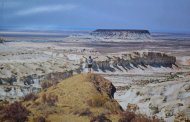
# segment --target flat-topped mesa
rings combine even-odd
[[[113,38],[116,39],[132,39],[130,40],[135,39],[150,39],[151,37],[150,32],[147,30],[139,30],[125,29],[127,30],[123,29],[119,30],[121,29],[98,29],[94,31],[90,34],[96,37],[101,37],[107,39]]]

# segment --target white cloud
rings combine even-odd
[[[58,11],[67,11],[75,9],[77,6],[72,4],[67,4],[65,5],[59,5],[45,6],[40,6],[24,10],[22,10],[18,11],[14,14],[22,16],[27,15],[41,13],[53,12]]]

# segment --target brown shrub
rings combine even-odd
[[[46,103],[46,98],[47,100],[46,94],[43,94],[42,97],[42,102],[45,103]]]
[[[121,117],[118,122],[162,122],[163,120],[158,119],[154,117],[150,118],[147,117],[143,115],[138,115],[133,112],[126,111],[122,113],[121,112]]]
[[[118,122],[131,122],[135,117],[135,113],[126,111],[122,113],[121,112],[121,117]]]
[[[86,101],[87,105],[92,107],[93,106],[92,103],[92,99]]]
[[[24,96],[23,100],[26,101],[30,101],[30,100],[34,101],[39,97],[33,93],[31,93],[27,94],[26,96]]]
[[[9,104],[9,101],[5,100],[0,100],[0,105],[4,105]]]
[[[163,120],[158,119],[154,117],[151,117],[149,118],[145,116],[140,116],[139,115],[135,116],[135,118],[131,121],[134,122],[163,122]]]
[[[111,120],[107,118],[104,114],[102,114],[97,116],[93,116],[90,118],[90,122],[113,122]]]
[[[103,107],[104,105],[107,101],[107,99],[105,97],[101,96],[95,96],[91,99],[86,101],[87,104],[91,107]]]
[[[46,89],[54,85],[52,84],[54,83],[48,82],[43,82],[41,85],[42,89]]]
[[[15,102],[11,104],[4,107],[1,111],[1,113],[4,115],[1,115],[0,121],[4,121],[17,122],[23,122],[27,121],[28,118],[26,117],[29,115],[29,111],[23,106],[22,106],[20,102]]]
[[[26,107],[28,107],[32,104],[30,103],[28,103],[27,102]]]
[[[35,118],[32,120],[35,122],[47,122],[45,118],[41,116],[39,116]]]
[[[50,95],[43,94],[42,97],[42,102],[48,104],[50,106],[54,106],[55,104],[58,100],[58,96],[56,95],[48,94]]]
[[[84,116],[88,116],[92,115],[92,112],[88,109],[90,108],[86,108],[84,109],[75,111],[74,113],[75,115]]]
[[[138,105],[134,104],[128,103],[127,107],[127,111],[137,112],[135,111],[139,109]]]
[[[52,80],[54,79],[50,80],[43,80],[41,84],[42,89],[46,89],[52,86],[54,86],[60,82],[57,80]]]

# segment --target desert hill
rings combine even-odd
[[[42,91],[37,97],[39,97],[34,101],[28,101],[24,102],[24,104],[32,113],[29,118],[31,122],[34,118],[41,116],[53,122],[63,122],[61,121],[68,122],[80,122],[89,122],[92,117],[104,114],[107,116],[105,117],[115,121],[119,120],[118,119],[118,113],[122,112],[123,111],[117,101],[113,99],[113,95],[116,90],[114,86],[113,86],[111,82],[98,75],[92,74],[79,74],[81,75],[76,75],[59,83],[55,86],[54,86]]]

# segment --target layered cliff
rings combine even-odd
[[[176,63],[176,57],[167,55],[163,53],[155,52],[132,52],[134,53],[123,54],[120,56],[116,55],[112,55],[108,56],[103,60],[99,61],[98,60],[94,62],[94,64],[93,69],[96,71],[102,71],[104,72],[109,71],[113,72],[118,71],[125,72],[123,71],[128,71],[132,69],[137,68],[145,70],[148,67],[152,67],[159,68],[164,67],[169,68],[173,68],[173,66],[177,66]]]
[[[131,40],[142,39],[149,39],[151,38],[150,34],[148,30],[120,30],[104,29],[99,29],[94,31],[90,34],[96,37],[101,37],[107,39],[127,39]]]
[[[70,63],[66,63],[68,64],[63,67],[64,63],[61,62],[57,63],[51,63],[51,66],[49,63],[45,62],[37,64],[38,63],[15,63],[14,66],[10,63],[11,64],[4,64],[0,66],[1,70],[0,72],[2,76],[1,78],[0,76],[0,99],[4,100],[5,99],[16,99],[30,93],[31,92],[36,92],[40,91],[42,82],[48,80],[53,82],[50,84],[54,84],[61,80],[65,79],[77,73],[83,72],[88,68],[83,68],[85,63],[81,63],[82,55],[77,55],[79,56],[75,59],[76,58],[65,60]],[[172,56],[169,56],[163,53],[155,52],[131,52],[129,53],[114,54],[102,55],[98,56],[98,59],[96,59],[95,58],[93,67],[94,71],[101,73],[102,72],[125,73],[131,71],[133,71],[133,69],[137,69],[137,71],[143,70],[145,71],[150,67],[160,68],[165,67],[170,69],[174,67],[175,66],[176,58]],[[72,66],[76,66],[72,69],[71,68]],[[46,84],[43,86],[46,87]],[[69,68],[71,69],[69,70],[67,71]],[[54,69],[56,70],[51,70]]]

